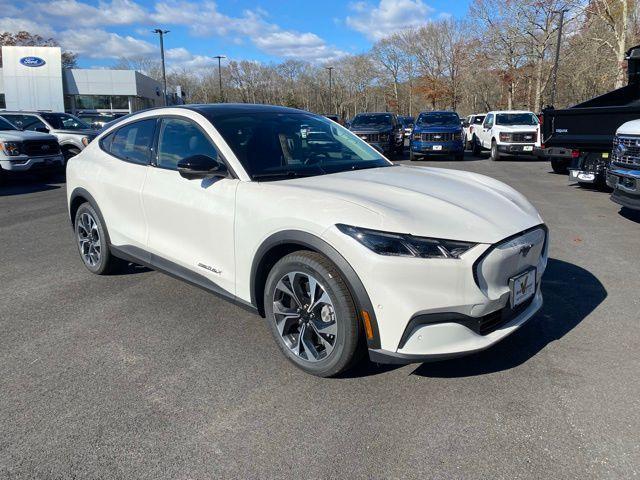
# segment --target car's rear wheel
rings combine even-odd
[[[480,145],[479,141],[475,135],[472,138],[472,152],[474,156],[480,156],[481,154],[482,149]]]
[[[76,212],[74,223],[75,234],[81,258],[86,268],[94,274],[101,275],[112,273],[124,264],[122,260],[113,256],[109,250],[108,239],[106,228],[102,223],[100,217],[92,206],[88,203],[83,203]]]
[[[288,359],[304,371],[317,376],[326,377],[335,375],[349,368],[357,358],[360,333],[355,305],[348,288],[336,266],[325,257],[315,252],[299,251],[283,257],[272,269],[267,279],[264,296],[265,313],[273,335],[278,345]]]

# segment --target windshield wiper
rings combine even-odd
[[[256,180],[261,179],[277,179],[300,178],[312,176],[315,174],[307,173],[303,173],[292,171],[287,171],[283,172],[273,172],[259,173],[251,175],[252,179]]]

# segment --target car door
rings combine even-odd
[[[128,123],[108,134],[100,140],[99,147],[91,161],[96,181],[92,188],[92,194],[95,198],[107,224],[111,243],[128,253],[138,256],[145,261],[150,260],[146,254],[147,227],[142,204],[141,193],[148,172],[157,119],[151,118]]]
[[[488,114],[485,119],[483,123],[482,127],[478,133],[480,137],[481,143],[484,148],[491,148],[491,130],[493,126],[494,122],[494,114]]]
[[[234,178],[214,178],[187,180],[177,170],[178,161],[196,155],[204,155],[224,161],[213,142],[196,121],[186,117],[171,116],[162,118],[158,125],[155,156],[143,189],[143,201],[148,227],[147,247],[152,256],[150,261],[157,266],[210,288],[219,288],[228,293],[235,294],[235,274],[234,227],[235,199],[238,180]]]

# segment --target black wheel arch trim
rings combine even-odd
[[[360,311],[365,310],[369,315],[374,338],[367,339],[367,345],[369,349],[380,349],[379,331],[374,308],[361,280],[353,268],[341,254],[332,246],[324,240],[317,236],[304,231],[292,230],[285,230],[273,234],[264,241],[257,250],[251,268],[251,282],[250,286],[251,296],[251,304],[257,306],[259,313],[264,316],[262,300],[259,296],[264,286],[262,279],[266,279],[267,272],[263,272],[268,252],[279,246],[290,244],[299,246],[304,249],[314,250],[323,255],[333,262],[343,275],[351,294],[355,301],[360,321],[362,321]],[[260,283],[257,282],[260,277]]]

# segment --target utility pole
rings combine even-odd
[[[568,10],[564,9],[554,13],[560,13],[558,32],[555,55],[552,78],[553,78],[552,85],[551,98],[550,102],[551,106],[555,106],[555,101],[557,82],[557,75],[559,60],[561,44],[562,34],[564,19],[564,15]]]
[[[327,67],[324,67],[328,70],[329,74],[329,105],[330,111],[327,113],[334,113],[331,111],[333,106],[332,103],[332,70],[335,68],[331,66]]]
[[[169,30],[156,29],[152,32],[159,34],[161,57],[161,63],[163,86],[163,102],[164,106],[167,106],[167,86],[166,82],[165,61],[164,46],[163,42],[163,38],[165,34],[169,33]]]
[[[224,104],[224,99],[222,83],[221,70],[221,59],[226,58],[228,58],[226,56],[222,55],[218,55],[214,57],[218,60],[218,70],[219,84],[219,88],[220,102]]]

